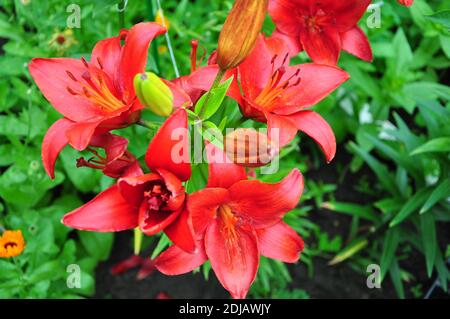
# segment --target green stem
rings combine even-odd
[[[207,105],[211,95],[211,91],[216,88],[217,88],[224,75],[226,71],[221,69],[220,68],[213,83],[210,89],[207,93],[207,95],[204,102],[199,111],[198,116],[203,119],[204,113],[206,110]]]
[[[150,130],[157,130],[159,127],[160,126],[154,123],[147,122],[143,120],[139,120],[139,121],[135,123],[140,126],[141,126]]]
[[[126,0],[122,0],[119,7],[119,5],[118,4],[119,19],[119,25],[120,29],[126,28],[125,27],[125,11],[127,4],[128,1]]]
[[[178,68],[177,65],[173,49],[172,47],[170,38],[168,32],[166,32],[165,35],[166,40],[168,49],[173,66],[176,78],[180,77],[180,73]],[[158,9],[162,14],[162,21],[164,26],[166,26],[164,13],[163,12],[161,5],[160,0],[156,0],[157,5]]]

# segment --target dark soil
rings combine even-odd
[[[153,298],[160,292],[168,293],[171,297],[184,299],[201,298],[229,298],[228,294],[221,286],[212,271],[208,282],[204,280],[203,275],[199,273],[172,277],[163,275],[155,271],[152,275],[141,281],[136,281],[137,270],[129,271],[119,276],[112,276],[109,271],[112,266],[130,256],[132,252],[130,246],[132,239],[131,232],[117,234],[112,254],[109,260],[103,263],[98,267],[96,275],[96,298]],[[316,256],[313,260],[314,272],[312,277],[308,276],[306,266],[301,263],[291,266],[290,270],[293,278],[291,288],[299,288],[304,290],[313,298],[352,298],[356,299],[379,298],[398,298],[389,278],[385,279],[380,289],[369,289],[366,284],[367,276],[362,272],[357,272],[346,263],[330,266],[327,260]],[[333,213],[323,209],[319,209],[310,214],[309,218],[332,237],[339,235],[344,239],[347,237],[351,220],[349,216]],[[373,200],[355,192],[354,187],[361,173],[355,176],[347,172],[343,181],[338,186],[335,196],[337,200],[358,203],[369,203]],[[349,163],[351,157],[343,151],[331,165],[323,166],[318,170],[311,170],[305,178],[328,183],[338,183],[337,168],[338,163]],[[416,276],[414,285],[421,284],[423,294],[433,285],[433,280],[428,279],[425,272],[425,267],[422,255],[413,253],[410,263],[400,265]],[[438,287],[432,294],[431,298],[441,298],[450,296],[443,293]],[[408,298],[413,298],[410,287],[406,285],[405,290]],[[314,241],[314,237],[308,240]],[[373,262],[378,263],[379,259]]]

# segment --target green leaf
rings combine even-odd
[[[401,223],[420,207],[427,199],[430,195],[433,189],[427,188],[423,188],[412,196],[405,204],[397,215],[393,219],[388,226],[393,227]]]
[[[164,234],[162,234],[159,240],[157,245],[153,251],[151,257],[153,260],[157,256],[166,248],[170,245],[170,239]]]
[[[54,280],[60,277],[63,270],[58,260],[53,260],[43,264],[36,269],[32,273],[28,279],[29,284],[33,284],[46,280]]]
[[[394,62],[395,70],[395,74],[400,75],[404,74],[405,70],[409,70],[411,63],[413,59],[413,54],[411,48],[403,30],[403,29],[399,28],[394,38],[393,44],[394,48],[394,52],[396,52],[395,57],[395,64]]]
[[[435,260],[437,245],[435,222],[433,214],[425,214],[420,216],[421,234],[422,239],[423,243],[424,252],[426,259],[426,264],[428,277],[431,277]]]
[[[386,166],[384,165],[366,151],[359,146],[352,142],[350,142],[349,146],[351,150],[355,152],[364,159],[369,166],[376,174],[378,179],[385,189],[394,195],[400,195],[396,187],[395,181]]]
[[[430,209],[437,203],[443,199],[444,199],[450,196],[450,180],[446,179],[436,187],[433,191],[430,196],[422,207],[420,211],[420,215],[425,213]]]
[[[404,287],[403,287],[401,270],[400,269],[398,263],[396,259],[394,259],[389,270],[391,279],[393,283],[395,289],[399,298],[404,299],[405,297]]]
[[[441,138],[436,138],[432,140],[431,140],[415,149],[416,150],[412,151],[410,155],[416,155],[425,153],[442,152],[446,153],[450,152],[450,137],[439,137]]]
[[[78,231],[81,243],[88,253],[93,257],[100,261],[104,261],[109,257],[113,242],[114,237],[112,233],[103,233],[87,231]]]
[[[359,217],[372,221],[376,223],[378,220],[378,218],[374,212],[369,206],[365,206],[352,203],[336,202],[327,202],[323,203],[322,207],[333,211],[341,213],[348,214],[352,216]]]
[[[397,249],[399,242],[399,234],[398,229],[394,228],[393,229],[389,229],[386,233],[384,240],[383,247],[383,251],[381,257],[380,265],[381,271],[381,281],[382,281],[390,268],[395,257],[395,253]]]
[[[425,18],[433,22],[442,26],[449,31],[450,31],[450,10],[445,10],[443,11],[437,12],[431,15],[427,16],[425,16]]]
[[[206,120],[215,114],[220,107],[233,80],[233,77],[230,77],[229,79],[222,83],[218,86],[210,91],[210,92],[203,95],[197,103],[195,107],[195,113],[199,115],[202,120]],[[201,110],[202,114],[199,113]],[[203,104],[208,103],[205,105]]]
[[[342,262],[351,257],[360,251],[368,245],[368,240],[364,238],[360,238],[354,240],[350,243],[338,254],[327,264],[331,265],[335,265]]]

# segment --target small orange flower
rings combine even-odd
[[[25,241],[23,236],[21,230],[14,231],[10,230],[6,230],[0,238],[0,258],[8,258],[15,257],[21,254],[25,247]]]

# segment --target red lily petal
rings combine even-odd
[[[68,144],[68,140],[65,133],[74,123],[65,118],[62,118],[57,121],[50,127],[45,136],[42,144],[41,155],[44,168],[47,173],[51,179],[54,179],[54,169],[56,160],[59,154],[64,147]]]
[[[286,145],[292,141],[295,137],[298,131],[297,127],[296,127],[295,123],[286,116],[282,115],[278,115],[269,113],[266,113],[266,115],[268,126],[268,133],[271,138],[272,142],[277,142],[276,138],[278,135],[278,147],[282,147]],[[277,130],[277,132],[274,131]]]
[[[136,278],[138,280],[142,280],[146,278],[150,275],[152,274],[156,267],[155,266],[154,260],[148,258],[144,260],[143,261],[141,267],[138,272]]]
[[[179,109],[168,118],[160,128],[149,145],[145,157],[146,165],[152,170],[161,169],[165,169],[176,175],[181,181],[185,181],[189,179],[191,175],[191,168],[189,154],[188,126],[186,109]]]
[[[298,203],[304,187],[303,177],[299,170],[295,169],[280,182],[273,184],[265,183],[255,180],[242,181],[235,184],[229,188],[230,200],[229,205],[233,212],[250,221],[252,226],[256,228],[268,227],[273,225],[281,220],[285,214],[296,207]]]
[[[143,258],[139,256],[133,255],[128,258],[112,266],[110,271],[113,276],[116,276],[141,265],[143,261]]]
[[[338,61],[341,49],[341,41],[340,36],[337,30],[331,27],[326,27],[319,32],[314,29],[306,29],[301,32],[300,37],[303,47],[310,57],[314,62],[319,64],[336,65]]]
[[[148,214],[148,204],[145,202],[143,202],[139,210],[139,226],[142,233],[148,236],[151,236],[156,234],[163,230],[176,220],[181,213],[182,209],[175,211],[153,211]]]
[[[94,106],[86,99],[79,95],[74,95],[68,92],[68,86],[73,90],[82,91],[82,87],[79,83],[72,80],[68,73],[72,74],[75,78],[80,79],[82,75],[86,70],[81,60],[65,58],[55,58],[49,59],[35,58],[30,62],[29,67],[30,73],[34,80],[45,97],[55,108],[59,112],[69,119],[76,122],[89,120],[90,119],[101,118],[104,114],[100,108]]]
[[[311,111],[302,111],[287,117],[294,122],[298,130],[303,132],[315,140],[321,148],[326,157],[327,162],[331,162],[336,154],[336,140],[332,129],[329,125],[318,113]]]
[[[66,135],[70,145],[74,148],[79,151],[83,150],[89,145],[97,127],[99,126],[100,122],[82,122],[78,123],[75,123],[66,131]]]
[[[178,275],[187,273],[202,265],[207,259],[204,249],[200,249],[197,253],[193,254],[188,253],[181,249],[175,245],[173,245],[160,254],[155,260],[155,265],[158,270],[162,273],[166,275]]]
[[[92,138],[90,145],[94,147],[99,147],[104,149],[106,154],[106,158],[108,163],[113,161],[122,156],[126,150],[128,145],[128,140],[124,137],[108,133],[96,135]]]
[[[272,70],[270,64],[275,54],[280,52],[272,52],[268,46],[263,36],[259,36],[254,48],[252,52],[238,67],[242,90],[248,99],[253,100],[257,97],[267,83],[272,74]],[[279,65],[275,65],[274,69],[278,68],[281,64],[283,57],[279,57],[275,62],[279,62]]]
[[[338,67],[311,63],[288,67],[286,73],[283,78],[289,79],[299,68],[300,70],[299,76],[301,79],[300,84],[286,89],[283,93],[280,105],[272,111],[277,114],[291,114],[316,104],[322,100],[330,94],[342,84],[350,78],[349,74]]]
[[[196,252],[196,246],[194,240],[192,221],[186,208],[179,216],[176,220],[166,227],[165,230],[166,235],[170,238],[173,243],[187,252],[192,253]]]
[[[179,210],[185,202],[185,196],[186,196],[184,187],[182,183],[175,175],[170,172],[163,169],[158,169],[157,171],[164,181],[166,187],[171,193],[171,197],[169,200],[165,209],[170,210]]]
[[[189,195],[187,203],[187,208],[191,215],[192,223],[195,234],[201,236],[205,230],[216,216],[216,213],[219,206],[229,201],[229,194],[227,190],[222,188],[206,188],[193,193],[194,194]]]
[[[341,35],[342,45],[342,49],[355,56],[365,61],[371,62],[373,60],[373,56],[371,47],[367,37],[363,31],[357,26],[346,32]]]
[[[270,227],[256,230],[259,242],[260,251],[263,256],[289,263],[296,263],[300,257],[300,254],[304,247],[304,243],[300,236],[289,226],[285,222],[280,222]]]
[[[247,178],[246,172],[244,167],[235,164],[229,160],[225,153],[219,148],[212,143],[208,143],[206,146],[207,157],[208,161],[208,171],[209,173],[207,187],[224,188],[228,188],[235,183],[242,180],[246,180]]]
[[[246,231],[239,227],[234,228],[232,233],[223,225],[221,219],[216,219],[208,228],[205,235],[205,250],[215,274],[225,289],[229,291],[233,298],[240,299],[245,298],[249,289],[255,278],[259,264],[259,254],[257,238],[255,234],[251,229]]]
[[[76,229],[103,232],[113,232],[131,229],[137,227],[138,223],[138,211],[125,200],[120,193],[117,184],[115,184],[99,194],[93,199],[84,205],[65,215],[62,220],[62,224]]]
[[[297,1],[285,0],[269,0],[269,13],[277,28],[282,32],[289,35],[295,36],[300,33],[300,25],[298,17],[295,13],[303,11],[304,12],[309,12],[310,1],[302,0]]]
[[[139,174],[141,175],[128,176],[120,178],[117,183],[121,194],[123,198],[127,199],[128,203],[137,209],[140,207],[144,196],[144,192],[148,186],[149,182],[159,181],[163,180],[161,176],[157,174],[144,174],[146,175]]]
[[[143,175],[143,172],[138,161],[137,160],[131,165],[123,172],[122,177],[127,177],[138,176]]]
[[[211,87],[217,74],[219,69],[218,65],[207,65],[209,66],[202,67],[198,69],[194,72],[189,75],[186,80],[188,86],[195,89],[199,89],[204,91],[208,91]]]
[[[179,108],[184,107],[188,108],[192,106],[192,102],[190,96],[180,87],[176,84],[171,82],[164,79],[161,80],[170,88],[170,89],[173,95],[173,105],[175,109]]]
[[[128,32],[126,36],[124,45],[122,49],[122,55],[119,67],[121,80],[122,90],[130,92],[130,97],[134,97],[134,92],[133,80],[135,75],[144,71],[147,62],[148,50],[151,42],[154,38],[167,32],[167,29],[158,23],[150,22],[140,23],[133,26]]]
[[[287,46],[289,54],[291,57],[296,55],[303,50],[302,46],[300,42],[300,38],[297,36],[289,36],[281,32],[276,29],[272,34],[266,41],[270,46],[278,45],[282,45],[282,44]]]
[[[372,0],[348,0],[344,1],[326,0],[322,0],[321,3],[325,11],[333,12],[335,19],[336,26],[339,32],[344,32],[349,30],[354,27],[357,23],[362,17],[366,11]]]
[[[106,74],[110,75],[113,80],[116,80],[117,76],[117,67],[120,62],[122,46],[121,48],[120,36],[102,40],[97,43],[94,48],[92,52],[91,58],[91,62],[97,67],[104,70]]]

